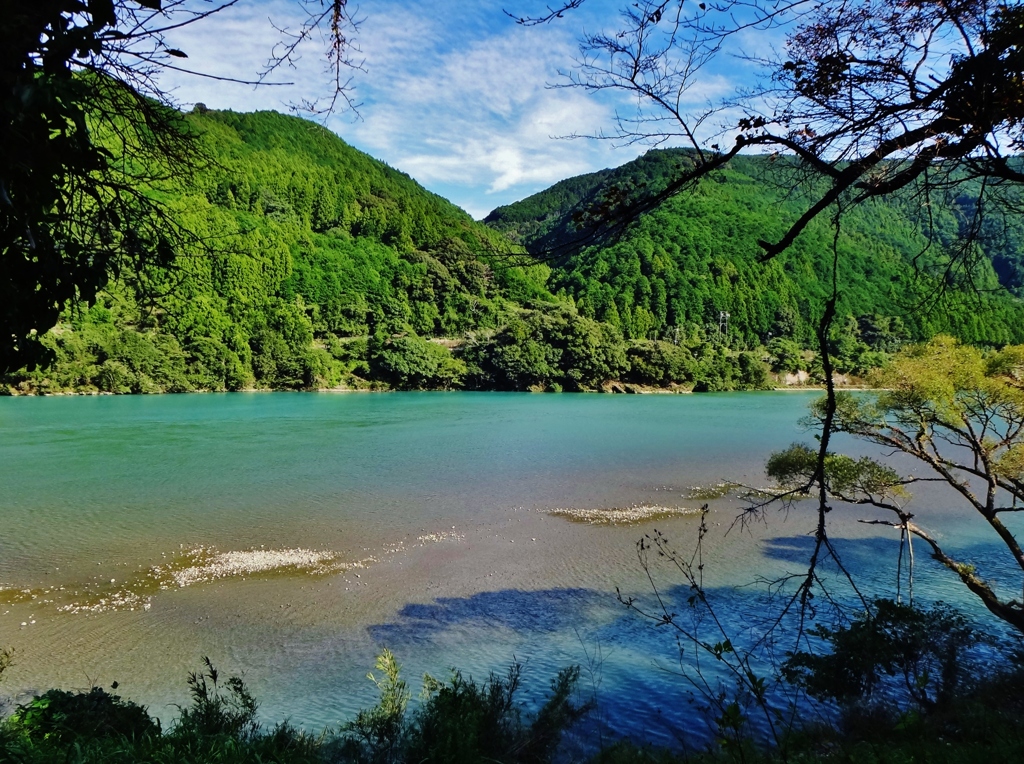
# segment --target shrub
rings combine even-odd
[[[50,740],[66,745],[80,739],[87,740],[122,737],[134,739],[160,734],[160,724],[149,716],[145,708],[107,692],[103,688],[94,687],[88,692],[75,693],[53,689],[18,708],[10,722],[14,729],[25,733],[33,740]]]
[[[199,672],[191,672],[187,680],[193,705],[182,709],[174,730],[180,734],[197,734],[202,736],[223,735],[239,738],[252,738],[260,728],[255,716],[259,705],[238,676],[228,677],[223,691],[219,683],[219,673],[208,658],[204,658],[205,669]]]
[[[447,348],[412,334],[395,337],[386,337],[378,333],[369,341],[368,348],[370,370],[374,377],[400,389],[425,389],[438,388],[447,389],[460,387],[466,372],[465,362],[453,357]]]
[[[355,721],[343,728],[348,735],[338,746],[339,759],[360,764],[425,763],[450,764],[492,762],[508,764],[548,762],[552,760],[563,732],[589,711],[589,704],[578,705],[571,702],[579,676],[579,667],[562,670],[552,682],[552,691],[547,701],[528,724],[516,695],[520,685],[521,665],[514,664],[503,678],[492,673],[486,682],[479,684],[455,671],[448,683],[424,676],[424,702],[410,719],[407,714],[409,691],[400,677],[400,668],[391,652],[385,649],[376,660],[381,679],[369,674],[381,693],[377,707],[361,711]]]
[[[382,675],[379,680],[371,673],[366,676],[375,683],[380,693],[380,699],[376,707],[359,711],[355,720],[342,728],[350,735],[342,742],[341,749],[345,759],[358,762],[391,762],[399,760],[407,730],[405,714],[410,696],[405,682],[400,677],[400,666],[390,650],[384,649],[376,660],[376,668]]]
[[[960,613],[944,603],[938,603],[927,610],[889,600],[876,600],[873,612],[865,613],[848,625],[834,628],[818,627],[811,633],[829,645],[830,651],[818,654],[800,651],[791,654],[783,666],[783,676],[789,681],[804,687],[813,697],[835,700],[848,705],[872,700],[877,690],[887,686],[886,678],[896,678],[899,687],[920,707],[931,708],[948,702],[961,687],[964,677],[964,651],[979,641],[979,637]]]
[[[562,670],[552,683],[552,694],[530,724],[524,723],[521,708],[514,698],[520,684],[521,666],[515,663],[503,678],[492,673],[483,685],[464,679],[460,672],[455,671],[447,684],[434,683],[429,687],[430,697],[417,714],[406,759],[411,762],[519,762],[542,762],[552,760],[562,733],[589,710],[589,706],[575,705],[570,701],[579,676],[579,667]]]

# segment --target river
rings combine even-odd
[[[751,582],[801,570],[815,522],[811,506],[769,511],[766,524],[731,527],[744,502],[734,495],[708,499],[706,490],[726,480],[763,487],[765,457],[796,440],[812,441],[798,423],[815,392],[627,396],[472,393],[325,394],[257,393],[0,399],[0,646],[14,647],[16,660],[0,690],[17,701],[53,685],[69,689],[111,685],[167,721],[187,699],[185,677],[208,655],[223,674],[243,673],[267,720],[289,719],[312,730],[340,723],[374,701],[375,689],[365,676],[382,645],[395,651],[415,692],[424,671],[443,678],[453,666],[479,679],[516,661],[524,665],[524,700],[538,702],[559,667],[582,664],[581,691],[596,694],[607,728],[666,743],[693,724],[673,636],[624,609],[615,594],[650,598],[651,588],[636,560],[635,542],[656,527],[683,551],[695,544],[699,505],[709,502],[706,586],[722,595],[731,629],[751,632],[764,612],[763,587]],[[897,543],[892,531],[855,522],[870,512],[847,509],[832,520],[845,559],[870,586],[891,594]],[[952,495],[933,492],[928,498],[932,527],[963,549],[992,551],[984,530],[958,507]],[[924,560],[917,585],[934,597],[963,602],[958,584]],[[587,510],[653,511],[657,519],[636,525],[579,522]],[[671,596],[680,597],[680,576],[658,568],[657,581]]]

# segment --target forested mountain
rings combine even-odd
[[[703,389],[758,388],[772,383],[767,371],[815,370],[809,328],[829,287],[833,234],[827,225],[812,226],[785,256],[760,265],[756,240],[770,237],[798,212],[800,188],[784,191],[765,158],[740,158],[692,193],[677,195],[631,222],[615,235],[577,240],[588,214],[659,191],[686,155],[676,151],[656,151],[620,168],[568,179],[533,197],[494,211],[483,225],[403,174],[352,148],[321,126],[272,112],[240,114],[197,107],[186,119],[201,138],[206,162],[190,181],[150,191],[195,239],[194,249],[169,254],[165,262],[115,280],[93,306],[69,305],[61,324],[42,339],[54,356],[50,366],[16,372],[3,381],[15,392],[99,391],[118,392],[350,387],[513,389],[595,389],[610,381]],[[838,242],[843,317],[833,339],[841,370],[856,372],[884,361],[902,342],[947,331],[976,344],[1024,342],[1024,310],[1002,286],[1021,288],[1021,231],[1003,236],[974,276],[981,292],[960,289],[956,276],[944,273],[944,244],[955,239],[959,210],[931,210],[940,242],[928,248],[920,212],[908,202],[859,208],[846,217]],[[942,309],[930,312],[914,308],[934,295],[939,284],[947,286]],[[522,244],[550,253],[523,268]]]
[[[172,190],[163,201],[179,223],[201,239],[195,251],[180,253],[167,266],[111,283],[102,301],[87,310],[70,305],[66,318],[45,340],[55,351],[57,364],[48,370],[19,372],[8,381],[28,389],[173,390],[329,386],[354,373],[363,378],[386,378],[388,369],[369,369],[373,335],[458,336],[470,330],[495,327],[522,302],[553,299],[544,287],[547,268],[507,268],[492,255],[508,248],[500,237],[442,198],[429,193],[405,175],[357,151],[319,125],[275,113],[238,114],[197,108],[187,119],[200,134],[210,161],[193,185]],[[442,346],[416,342],[416,350],[442,367],[455,362]]]
[[[837,240],[829,220],[818,218],[785,254],[763,265],[758,239],[773,240],[805,209],[800,176],[787,171],[785,158],[739,157],[694,190],[668,199],[619,232],[591,234],[585,224],[598,211],[625,207],[661,190],[689,155],[681,150],[655,150],[620,168],[566,180],[521,202],[494,210],[485,221],[554,265],[548,288],[574,301],[580,313],[620,328],[628,339],[716,333],[721,312],[729,312],[729,343],[750,348],[780,336],[810,344],[812,323],[830,289],[834,243],[838,252],[840,308],[850,326],[862,330],[880,322],[898,326],[907,339],[923,339],[944,331],[973,343],[993,345],[1024,341],[1024,312],[1007,290],[1019,291],[1024,279],[1020,223],[1014,218],[992,223],[981,240],[971,283],[949,267],[949,252],[972,211],[956,206],[924,209],[912,195],[889,203],[875,202],[846,211]]]

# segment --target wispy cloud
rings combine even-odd
[[[285,66],[270,74],[262,87],[243,83],[258,80],[283,39],[281,29],[292,30],[299,29],[305,16],[298,4],[289,0],[274,0],[231,7],[205,20],[186,26],[169,36],[169,43],[185,52],[189,58],[173,63],[202,75],[196,76],[169,71],[161,79],[176,100],[186,107],[202,101],[212,108],[248,111],[259,109],[287,109],[289,103],[296,103],[323,93],[323,65],[310,44],[293,66]],[[229,82],[228,78],[245,82]]]
[[[525,29],[503,14],[504,0],[437,0],[429,4],[410,0],[367,0],[358,39],[367,71],[355,74],[356,100],[362,104],[358,117],[345,113],[332,116],[327,125],[350,143],[400,169],[480,218],[494,207],[522,198],[566,177],[624,163],[644,150],[641,146],[615,148],[611,141],[559,140],[558,136],[596,133],[613,124],[616,107],[631,108],[615,98],[595,99],[577,90],[549,88],[576,53],[576,37],[583,24],[612,18],[616,0],[599,0],[589,5],[591,16],[576,15],[557,24]],[[200,71],[247,80],[262,69],[281,36],[268,19],[280,27],[295,28],[302,23],[301,8],[292,0],[272,0],[238,7],[185,32],[175,43],[189,54],[188,64]],[[324,94],[323,47],[312,41],[294,66],[277,71],[276,79],[294,81],[294,86],[259,88],[181,76],[169,77],[176,97],[186,105],[200,101],[213,108],[276,109]],[[721,96],[734,87],[726,73],[713,73],[691,93],[695,104]]]
[[[568,29],[525,30],[500,15],[491,27],[474,27],[476,39],[463,39],[459,46],[439,44],[438,38],[452,32],[437,25],[434,13],[413,27],[424,30],[426,40],[406,38],[405,46],[395,44],[397,36],[384,27],[376,29],[368,19],[364,39],[370,58],[364,88],[370,102],[361,122],[339,130],[352,141],[406,171],[430,187],[446,195],[478,217],[493,207],[532,193],[560,179],[631,158],[633,152],[612,158],[603,147],[579,141],[556,140],[557,135],[594,132],[613,117],[610,109],[579,92],[546,88],[576,48]],[[375,53],[377,36],[389,40],[388,56],[379,60]],[[409,28],[409,16],[401,25]]]

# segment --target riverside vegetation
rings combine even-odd
[[[873,121],[882,142],[873,158],[851,162],[838,191],[863,178],[869,194],[890,200],[837,215],[836,228],[809,226],[783,257],[762,268],[744,241],[785,231],[803,201],[822,197],[822,187],[766,184],[764,160],[727,156],[689,197],[671,199],[614,234],[580,238],[590,222],[664,186],[687,155],[660,151],[617,171],[587,176],[489,216],[490,231],[370,162],[370,182],[324,155],[348,151],[317,129],[197,109],[189,123],[205,140],[212,161],[193,187],[131,188],[136,199],[155,198],[203,244],[185,252],[156,247],[157,259],[111,283],[99,302],[67,306],[66,320],[44,339],[55,364],[14,371],[6,381],[17,392],[168,390],[325,387],[591,389],[618,379],[711,390],[764,386],[768,371],[818,370],[806,346],[816,313],[831,318],[837,306],[836,281],[843,283],[838,325],[820,343],[829,375],[828,339],[842,373],[881,365],[901,343],[947,333],[981,346],[1021,343],[1019,232],[1013,219],[1005,232],[970,231],[977,266],[964,278],[949,256],[971,213],[959,198],[946,210],[919,210],[893,190],[905,166],[879,164],[892,122],[911,151],[910,172],[927,176],[936,158],[972,159],[988,150],[981,174],[1020,180],[1019,170],[999,150],[1020,145],[1020,8],[995,5],[966,16],[984,49],[953,58],[945,81],[923,65],[906,72],[907,29],[922,21],[938,32],[961,4],[910,2],[888,24],[899,43],[893,53],[883,33],[866,71],[881,75],[849,103],[887,106]],[[166,733],[141,707],[100,690],[74,694],[53,690],[17,709],[0,726],[0,758],[42,761],[289,761],[541,761],[553,759],[559,734],[588,710],[569,699],[577,671],[558,674],[549,701],[530,717],[514,700],[519,669],[480,685],[454,674],[448,682],[425,679],[422,704],[414,711],[393,657],[385,651],[378,661],[380,703],[334,733],[312,738],[285,725],[263,730],[256,722],[257,703],[239,678],[221,681],[211,663],[187,680],[193,699]],[[1021,759],[1020,657],[1008,656],[1008,673],[981,675],[971,656],[981,638],[961,616],[938,604],[925,609],[882,600],[865,613],[808,632],[812,652],[789,653],[775,677],[836,705],[832,724],[785,728],[771,751],[753,745],[745,686],[768,714],[762,679],[750,674],[734,693],[706,685],[718,736],[704,758],[715,760],[969,761]],[[805,122],[798,144],[820,158],[850,133],[826,129],[849,117],[845,89],[835,87],[836,56],[816,49],[818,40],[851,30],[825,10],[835,24],[788,39],[814,59],[787,61],[775,82],[813,104],[783,115],[784,129]],[[900,488],[899,476],[826,453],[832,412],[826,415],[816,478],[824,495]],[[845,398],[837,431],[891,438],[893,429]],[[989,470],[989,503],[971,502],[996,526],[992,494],[1010,469],[1014,500],[1020,487],[1020,455],[1010,449]],[[950,424],[956,404],[919,420],[917,453],[926,455],[933,426]],[[669,758],[673,755],[618,745],[595,754],[602,761]],[[935,413],[931,397],[906,408],[899,389],[881,409]],[[928,73],[944,97],[919,99],[918,73]],[[337,31],[343,3],[334,3],[335,62],[344,66],[344,40]],[[806,472],[808,448],[789,451],[789,472]],[[982,587],[972,564],[953,565],[969,589]],[[947,300],[937,318],[915,309],[939,293]],[[719,660],[737,651],[728,640],[701,646]],[[993,381],[979,354],[970,383]],[[741,29],[711,27],[696,47]],[[75,10],[103,29],[96,2]],[[641,30],[661,19],[653,14],[630,14]],[[988,459],[994,447],[982,436],[974,456]],[[891,505],[906,535],[911,516]],[[748,134],[764,126],[745,118],[739,125]],[[957,189],[970,184],[954,172],[946,177]],[[1007,77],[985,77],[996,62]],[[912,102],[898,103],[904,79]],[[767,131],[761,145],[780,143]],[[689,600],[707,605],[700,589]],[[93,233],[112,243],[103,225]],[[0,673],[11,658],[0,651]]]
[[[270,112],[252,114],[212,111],[200,105],[187,118],[210,158],[190,188],[163,187],[152,192],[204,246],[114,279],[93,305],[68,305],[60,324],[43,338],[52,363],[9,373],[2,382],[11,392],[175,392],[198,390],[349,388],[405,389],[594,390],[614,381],[645,386],[705,390],[758,389],[778,383],[770,376],[803,371],[820,381],[820,364],[811,351],[814,318],[830,288],[831,229],[824,223],[810,227],[787,254],[762,266],[754,241],[795,216],[800,205],[766,180],[767,158],[739,157],[693,193],[671,198],[614,235],[579,237],[586,215],[615,201],[657,192],[686,157],[681,151],[657,151],[617,169],[570,179],[519,203],[496,210],[481,224],[402,174],[366,156],[316,124]],[[984,347],[1024,341],[1024,312],[1017,296],[1024,285],[1024,238],[1017,229],[983,240],[970,290],[945,269],[964,211],[935,211],[932,220],[899,199],[852,210],[837,239],[843,293],[831,347],[838,372],[857,375],[883,364],[898,346],[943,332]],[[942,292],[942,311],[912,310]],[[938,245],[928,248],[925,224],[936,226]]]
[[[865,612],[849,606],[837,619],[813,618],[788,651],[757,657],[729,639],[714,611],[713,596],[703,589],[694,558],[682,568],[689,585],[665,599],[656,587],[655,599],[665,611],[654,619],[671,632],[681,614],[689,643],[707,658],[749,671],[740,682],[723,681],[687,654],[679,695],[696,694],[694,729],[704,721],[712,731],[710,741],[686,745],[693,728],[676,730],[685,751],[657,749],[637,740],[615,740],[615,718],[605,718],[611,734],[590,721],[602,698],[581,690],[579,667],[568,667],[552,679],[550,693],[539,707],[528,708],[519,695],[521,666],[478,682],[455,671],[444,681],[426,675],[416,704],[393,655],[384,649],[368,679],[377,686],[379,702],[338,727],[315,734],[282,722],[267,727],[258,721],[258,703],[238,677],[222,680],[210,662],[187,680],[192,701],[166,730],[140,706],[99,687],[78,693],[52,689],[15,708],[0,724],[0,762],[331,762],[361,764],[412,764],[416,762],[542,762],[583,760],[598,764],[637,762],[834,762],[881,764],[923,761],[948,764],[1020,760],[1024,753],[1024,658],[1012,630],[1020,631],[1016,600],[1002,603],[976,566],[953,560],[933,542],[933,552],[1001,621],[990,634],[947,604],[878,599]],[[882,391],[861,401],[843,398],[837,429],[871,441],[896,429],[877,430],[888,416],[928,427],[912,439],[919,445],[953,427],[979,432],[975,447],[1001,490],[1019,493],[1022,345],[986,353],[942,337],[902,351],[876,381]],[[918,479],[902,478],[880,463],[830,453],[825,465],[828,490],[839,501],[900,511],[903,529],[927,538],[891,497]],[[770,458],[766,471],[784,488],[813,467],[814,454],[799,444]],[[956,466],[947,457],[937,469],[968,498],[969,490],[955,475],[973,470],[971,458]],[[637,548],[671,561],[678,557],[654,530]],[[994,524],[998,511],[980,504],[978,514]],[[0,679],[13,656],[0,650]],[[992,427],[1010,429],[999,441]]]
[[[723,712],[710,720],[718,731],[711,744],[684,754],[623,740],[600,745],[586,734],[585,720],[599,698],[581,699],[577,686],[579,668],[564,669],[552,681],[550,694],[540,707],[530,714],[517,696],[522,668],[518,665],[479,684],[456,671],[444,682],[425,675],[418,705],[410,710],[411,695],[394,655],[384,649],[368,678],[378,686],[379,703],[336,729],[314,734],[282,721],[268,728],[257,720],[258,703],[238,676],[222,680],[209,659],[203,669],[188,676],[191,704],[181,707],[176,720],[166,730],[141,706],[99,687],[77,692],[50,690],[21,705],[0,722],[0,760],[28,764],[59,762],[175,762],[201,764],[236,762],[391,764],[419,762],[469,762],[535,763],[568,760],[561,744],[566,733],[584,726],[576,759],[601,764],[621,762],[893,762],[982,762],[1019,760],[1024,753],[1024,671],[1018,663],[972,682],[968,649],[980,638],[961,615],[941,605],[926,610],[879,600],[874,616],[862,616],[842,627],[817,629],[814,634],[828,649],[791,654],[782,667],[785,678],[814,697],[839,704],[832,722],[818,721],[788,727],[773,748],[757,743],[739,700],[718,696]],[[10,653],[3,653],[0,671],[10,663]]]

